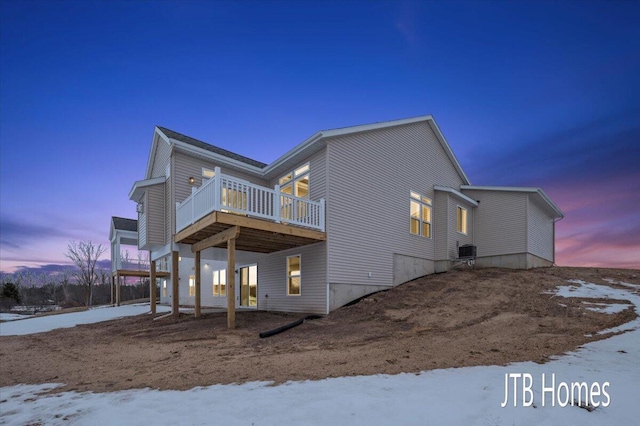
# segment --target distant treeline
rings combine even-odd
[[[29,286],[24,284],[4,281],[0,288],[0,309],[7,312],[16,305],[35,306],[45,306],[56,305],[64,308],[82,306],[86,304],[86,287],[71,282],[53,282],[39,286],[33,285]],[[150,290],[148,278],[121,286],[122,301],[148,298]],[[111,304],[111,284],[94,284],[93,289],[93,305]]]

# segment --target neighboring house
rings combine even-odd
[[[152,274],[149,261],[145,259],[131,257],[128,252],[123,246],[135,246],[137,252],[138,240],[138,224],[137,220],[118,217],[111,217],[109,240],[111,244],[111,268],[112,280],[111,303],[119,305],[122,302],[121,289],[122,282],[128,277],[136,277],[140,278],[149,277],[152,284],[158,277],[167,277],[170,275],[165,271],[158,271],[155,267]],[[150,299],[155,308],[155,294]],[[152,285],[152,294],[156,291]]]
[[[179,305],[226,307],[324,314],[362,296],[432,273],[446,271],[459,261],[459,247],[473,245],[477,250],[464,248],[478,266],[525,268],[554,264],[554,223],[564,215],[541,189],[472,186],[431,115],[318,132],[268,165],[160,127],[155,128],[144,180],[135,182],[128,197],[138,204],[138,248],[150,251],[150,258],[172,274],[161,281],[161,302],[172,303],[176,313]],[[232,281],[236,285],[235,298],[227,300]]]

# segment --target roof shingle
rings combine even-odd
[[[137,232],[138,228],[137,224],[138,222],[137,220],[125,218],[117,217],[112,217],[113,224],[115,229],[117,230],[132,231]]]
[[[163,127],[157,126],[166,136],[172,139],[180,141],[191,145],[229,158],[260,168],[264,168],[268,165],[266,164],[227,150],[190,137]]]

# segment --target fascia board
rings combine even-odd
[[[440,186],[436,185],[435,187],[434,185],[434,190],[438,191],[447,192],[476,207],[479,205],[478,202],[454,189],[449,187]]]
[[[157,177],[157,178],[141,180],[134,183],[129,193],[129,199],[137,202],[140,200],[141,196],[142,189],[154,185],[160,184],[165,182],[165,177]]]

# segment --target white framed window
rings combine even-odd
[[[457,232],[461,233],[466,235],[468,230],[468,222],[467,209],[464,208],[460,206],[457,206]]]
[[[431,238],[432,206],[432,201],[431,199],[416,192],[412,191],[410,193],[410,230],[411,234],[420,235],[426,238]]]
[[[310,167],[309,163],[307,163],[288,173],[280,178],[278,182],[281,188],[281,192],[300,198],[307,199],[309,198],[309,173]]]
[[[157,262],[156,267],[157,270],[160,271],[168,272],[169,270],[168,263],[168,259],[167,257],[163,257]]]
[[[226,269],[219,270],[213,271],[213,296],[226,296]]]
[[[189,296],[195,296],[196,291],[195,290],[195,276],[193,275],[192,274],[189,278]]]
[[[162,281],[162,297],[166,297],[168,296],[167,281],[168,280],[164,279]]]
[[[287,296],[301,296],[301,255],[294,255],[286,257],[287,265]]]
[[[284,175],[279,179],[280,191],[283,194],[280,201],[281,209],[280,215],[282,219],[287,219],[292,220],[298,218],[305,217],[307,209],[306,203],[297,203],[298,208],[294,210],[294,202],[291,196],[303,199],[308,200],[310,195],[309,188],[309,177],[310,165],[307,163]]]

